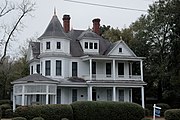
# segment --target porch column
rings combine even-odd
[[[141,90],[141,95],[142,103],[142,107],[145,108],[144,97],[144,87],[142,85]]]
[[[15,94],[15,89],[13,85],[13,111],[14,111],[16,107]]]
[[[89,68],[90,67],[89,71],[90,69],[90,82],[92,79],[92,59],[89,60],[90,64]]]
[[[24,106],[25,101],[24,100],[25,97],[24,92],[24,84],[22,87],[22,99],[21,103],[22,101],[21,105]]]
[[[113,101],[116,101],[116,88],[117,87],[113,86]]]
[[[92,86],[88,86],[88,101],[92,101]]]
[[[55,101],[54,101],[56,105],[57,103],[57,86],[55,89],[55,93],[54,98],[55,96]]]
[[[141,73],[141,79],[143,82],[143,61],[141,59],[140,63]]]
[[[113,80],[117,79],[116,78],[115,73],[115,59],[113,59]]]
[[[49,86],[47,84],[46,89],[46,104],[50,103],[49,102]]]

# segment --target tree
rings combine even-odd
[[[2,55],[0,55],[0,64],[3,64],[4,59],[5,60],[7,53],[8,45],[10,41],[14,39],[15,34],[19,31],[22,25],[23,19],[24,18],[28,15],[30,15],[31,12],[34,11],[35,3],[32,3],[28,0],[22,0],[22,2],[20,4],[16,5],[12,3],[8,2],[8,0],[5,0],[5,4],[0,7],[0,19],[1,19],[5,16],[6,16],[11,12],[18,11],[19,14],[16,21],[14,23],[10,28],[6,25],[5,25],[0,29],[2,34],[2,31],[4,31],[2,35],[2,40],[0,42],[0,47],[2,47],[3,48],[2,53]]]
[[[26,62],[27,53],[25,49],[25,52],[23,48],[23,53],[26,53],[22,55],[24,56],[22,57],[21,57],[16,60],[12,60],[8,57],[6,57],[2,64],[0,66],[0,98],[3,99],[9,99],[10,97],[10,93],[12,89],[12,87],[11,82],[17,79],[27,76],[29,73],[29,66],[27,60]]]

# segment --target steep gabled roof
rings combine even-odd
[[[42,36],[39,37],[40,40],[44,38],[68,38],[64,31],[64,30],[57,16],[55,15],[54,15],[51,20],[48,26]]]

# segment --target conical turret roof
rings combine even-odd
[[[56,14],[54,14],[48,26],[43,34],[43,36],[42,34],[39,38],[40,40],[44,38],[68,38],[64,31],[64,30]]]

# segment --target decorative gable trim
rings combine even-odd
[[[123,40],[119,40],[121,41],[118,41],[114,44],[117,44],[111,49],[107,55],[109,55],[107,56],[111,55],[112,52],[122,43],[125,47],[125,49],[126,47],[128,51],[135,57],[137,57],[135,54],[127,45]]]

